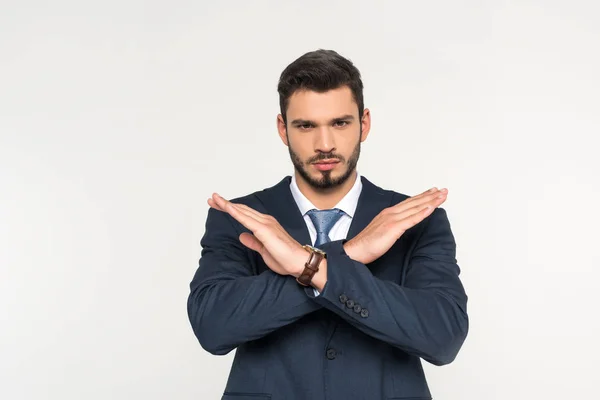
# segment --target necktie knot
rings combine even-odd
[[[313,223],[317,232],[317,237],[315,242],[315,246],[318,246],[322,244],[330,241],[328,234],[331,229],[344,214],[343,210],[337,209],[322,210],[318,210],[314,209],[307,212],[308,215]]]

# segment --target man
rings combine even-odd
[[[208,201],[209,208],[199,266],[190,286],[188,313],[193,330],[204,350],[219,356],[237,349],[222,400],[281,399],[337,400],[360,399],[431,399],[420,358],[438,366],[453,362],[468,332],[467,301],[455,257],[456,245],[445,210],[438,207],[447,199],[448,190],[435,188],[413,197],[380,188],[357,173],[360,145],[370,133],[370,111],[364,107],[360,73],[351,62],[333,51],[318,50],[299,57],[282,72],[278,86],[281,113],[276,120],[280,138],[289,150],[295,173],[272,187],[229,201],[215,193]]]

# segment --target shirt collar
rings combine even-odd
[[[333,208],[337,208],[341,210],[346,214],[352,218],[353,217],[357,207],[359,197],[362,190],[362,181],[359,173],[357,171],[357,176],[353,186],[350,190]],[[309,210],[317,209],[302,193],[299,188],[294,174],[292,174],[292,179],[290,185],[290,189],[293,197],[303,217]]]

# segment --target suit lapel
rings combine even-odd
[[[347,237],[348,240],[353,238],[361,232],[383,209],[390,206],[392,202],[392,192],[384,190],[370,182],[367,178],[361,176],[362,183],[363,187],[358,201],[356,211],[351,223]]]
[[[292,237],[301,244],[311,244],[310,234],[303,217],[293,197],[290,189],[291,177],[287,176],[277,184],[256,194],[258,198],[265,208],[267,214],[273,216]]]

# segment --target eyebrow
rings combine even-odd
[[[310,120],[300,119],[296,119],[291,122],[292,125],[317,125],[316,122]],[[331,123],[354,120],[354,116],[349,114],[348,115],[344,115],[340,117],[333,118],[330,122]]]

